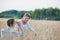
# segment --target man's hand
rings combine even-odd
[[[37,33],[36,32],[32,33],[35,35],[33,36],[37,36]]]

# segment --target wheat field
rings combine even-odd
[[[24,37],[23,36],[23,40],[60,40],[60,21],[54,21],[42,20],[31,20],[29,21],[31,25],[35,30],[37,34],[37,36],[35,36],[31,33],[33,32],[27,31],[26,33]],[[3,28],[7,27],[6,21],[9,19],[1,18],[0,19],[0,30]],[[17,37],[19,38],[15,38],[14,40],[21,40],[21,37]]]

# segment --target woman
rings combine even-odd
[[[2,29],[1,32],[1,40],[13,40],[14,37],[15,39],[16,35],[17,37],[19,33],[16,29],[15,31],[15,27],[16,23],[14,19],[9,19],[7,22],[8,27]]]

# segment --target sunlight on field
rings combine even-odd
[[[36,37],[31,33],[33,32],[27,31],[24,37],[22,38],[25,40],[60,40],[60,21],[53,21],[41,20],[31,20],[29,21],[32,27],[36,30],[37,36]],[[6,19],[0,18],[0,29],[7,27],[6,21],[9,19]],[[14,40],[18,39],[16,40],[22,40],[20,38],[22,37],[19,37],[14,39]]]

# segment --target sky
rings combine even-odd
[[[25,10],[29,11],[27,10],[32,10],[40,8],[40,9],[43,8],[47,8],[51,7],[56,8],[54,7],[60,8],[60,0],[0,0],[0,12],[7,10]]]

